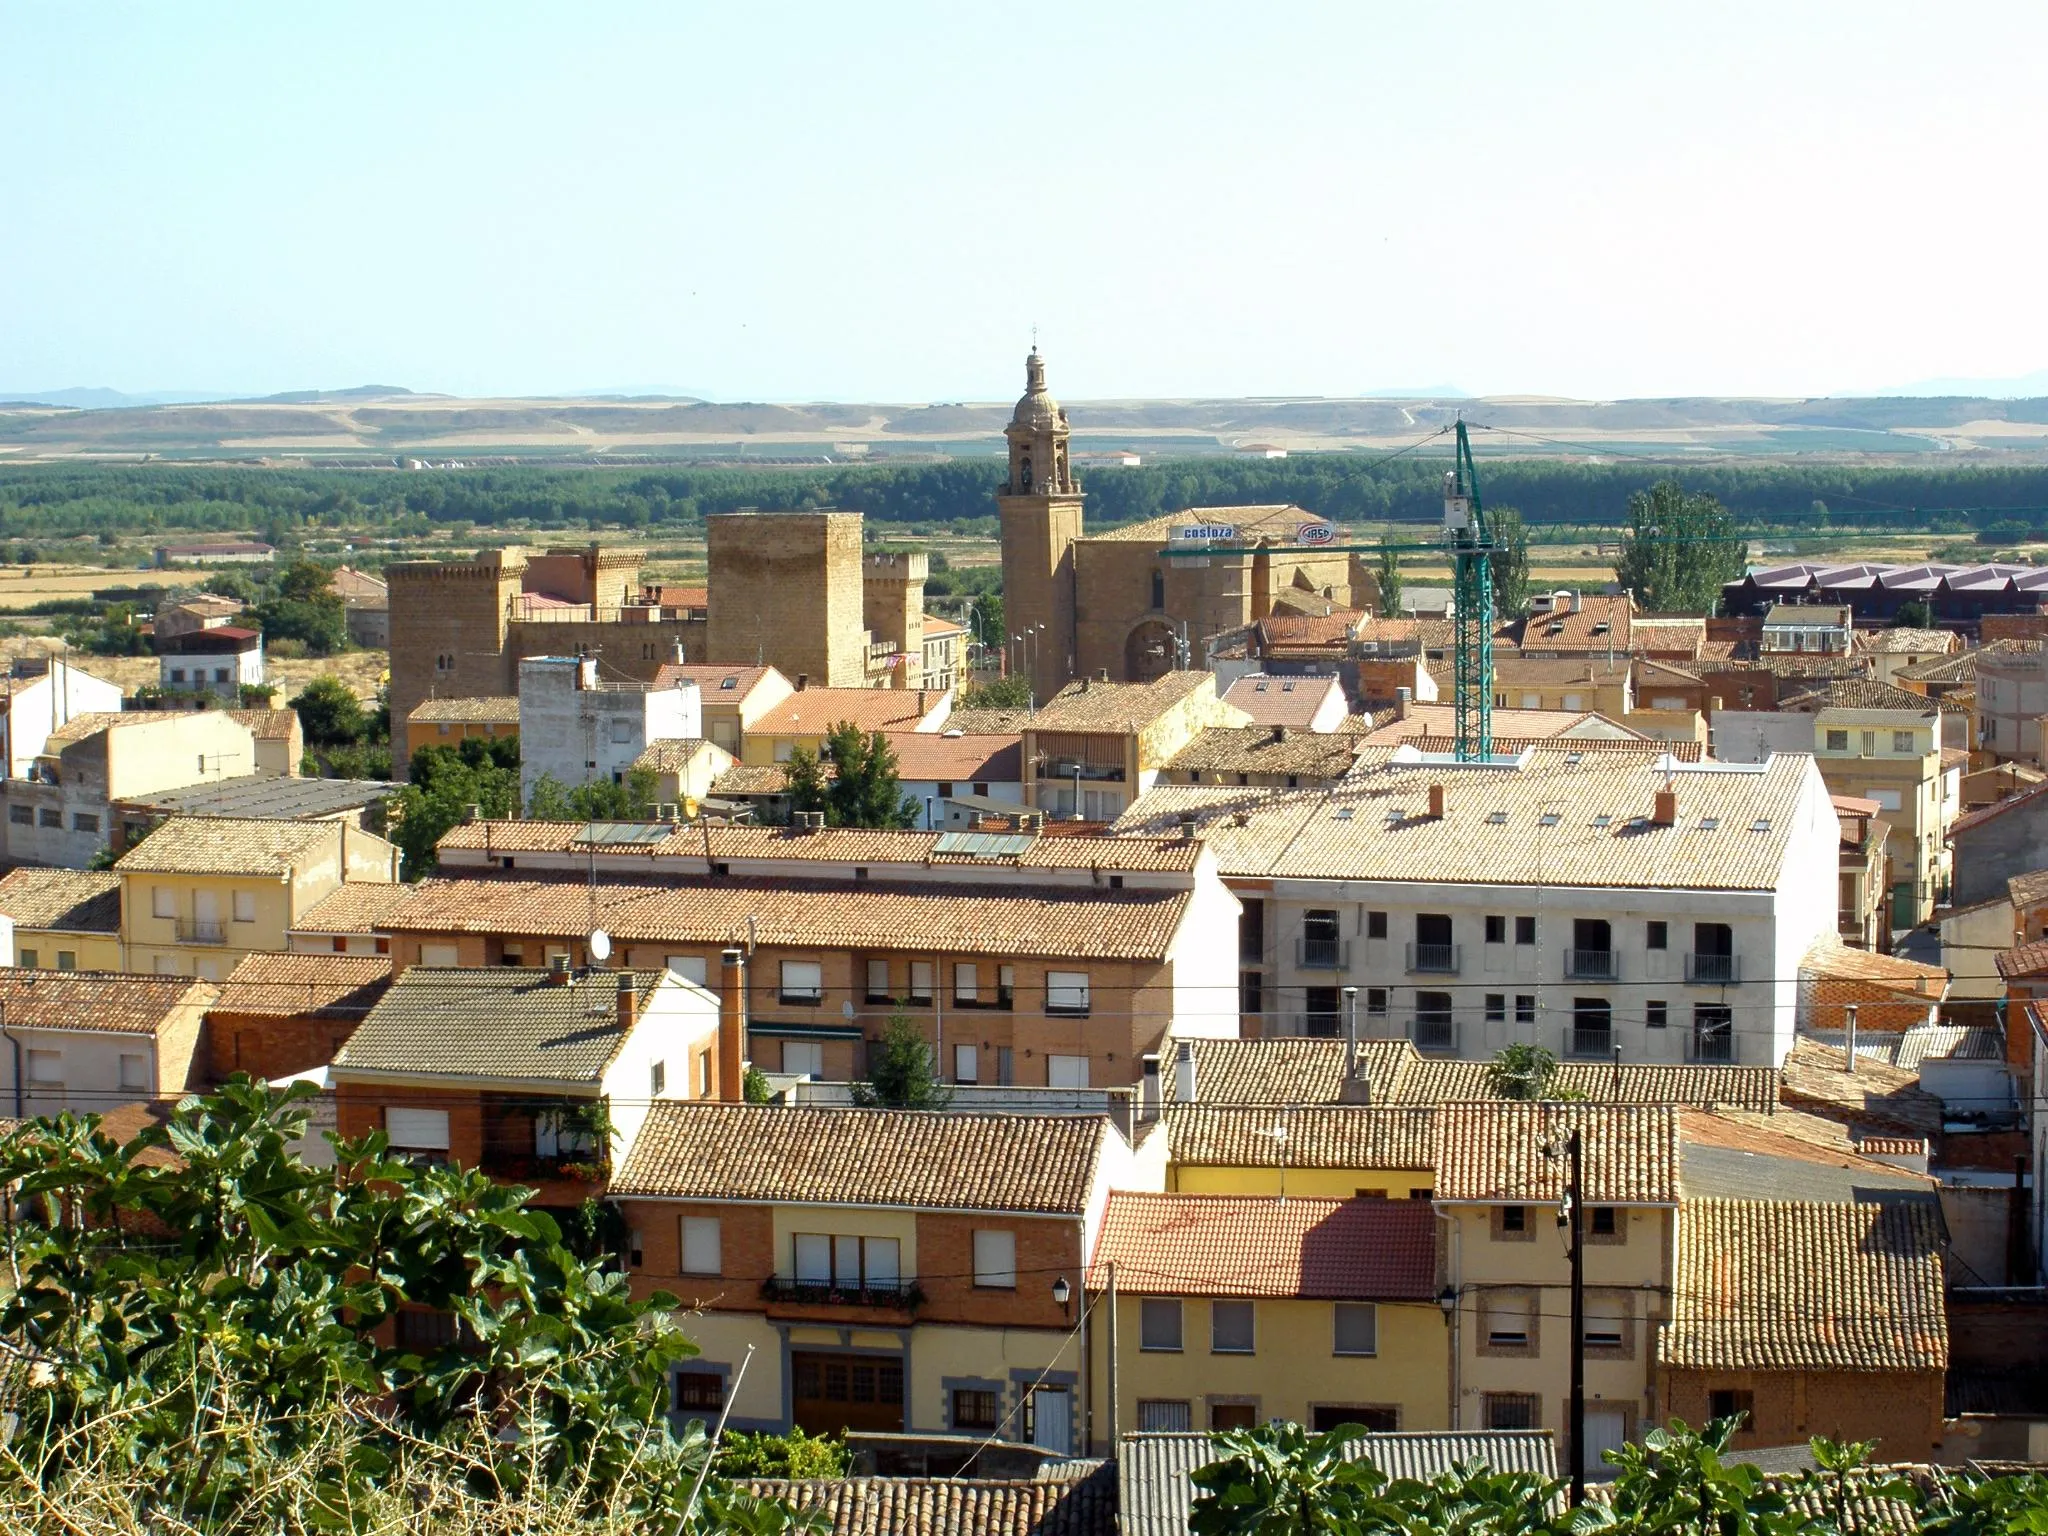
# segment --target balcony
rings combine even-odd
[[[1619,979],[1618,954],[1611,949],[1584,949],[1573,948],[1565,950],[1565,975],[1567,980],[1612,981]]]
[[[760,1293],[764,1301],[779,1307],[838,1308],[877,1308],[909,1313],[923,1304],[926,1295],[914,1279],[892,1284],[839,1284],[772,1276],[762,1281]]]
[[[1348,971],[1350,967],[1350,944],[1348,940],[1333,938],[1304,938],[1297,939],[1296,958],[1298,969]]]
[[[1457,1026],[1454,1018],[1439,1013],[1414,1016],[1410,1021],[1409,1036],[1419,1051],[1442,1053],[1455,1053],[1457,1049]]]
[[[1612,1057],[1616,1036],[1611,1025],[1584,1025],[1574,1024],[1567,1027],[1564,1033],[1565,1054],[1570,1057],[1607,1059]]]
[[[218,945],[225,943],[225,932],[223,923],[218,920],[190,920],[178,919],[175,925],[177,941],[183,943]]]
[[[1689,984],[1731,984],[1740,982],[1740,969],[1739,958],[1731,954],[1718,954],[1690,952],[1685,957],[1685,981]]]
[[[1461,945],[1412,943],[1407,946],[1407,971],[1411,974],[1458,974],[1461,966]]]
[[[1736,1060],[1732,1027],[1717,1027],[1695,1028],[1688,1037],[1687,1061],[1698,1064],[1732,1064]]]

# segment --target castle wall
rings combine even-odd
[[[417,705],[432,697],[508,696],[516,692],[515,664],[505,653],[509,602],[520,590],[527,562],[526,551],[511,546],[468,562],[401,562],[388,567],[391,669],[390,696],[393,722],[403,722]],[[402,779],[406,765],[397,762],[393,767]]]
[[[804,676],[812,686],[859,687],[866,683],[861,515],[853,512],[720,513],[706,519],[712,592],[706,660],[728,665],[772,664],[793,680]]]

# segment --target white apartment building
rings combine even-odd
[[[2043,753],[2042,718],[2048,715],[2048,648],[2038,641],[2000,641],[1984,648],[1977,656],[1977,709],[1981,747],[1999,761],[2048,762]]]
[[[653,741],[704,736],[701,693],[695,682],[681,678],[664,687],[645,682],[600,680],[598,657],[533,657],[519,663],[519,692],[523,800],[530,801],[536,784],[544,774],[571,788],[595,781],[621,783],[641,754]]]
[[[0,754],[4,754],[6,778],[24,778],[51,734],[69,723],[76,715],[122,710],[124,694],[119,684],[108,682],[52,657],[39,675],[9,677],[0,696]]]
[[[1780,1065],[1794,1038],[1800,957],[1835,930],[1838,821],[1812,756],[1782,753],[1761,764],[1685,764],[1658,755],[1581,751],[1565,740],[1478,765],[1405,748],[1368,748],[1349,777],[1325,789],[1178,786],[1149,790],[1115,826],[1117,833],[1156,836],[1188,826],[1216,852],[1219,870],[1245,907],[1238,946],[1244,1033],[1337,1035],[1354,1007],[1361,1036],[1409,1036],[1424,1051],[1481,1059],[1512,1043],[1535,1043],[1569,1059]]]

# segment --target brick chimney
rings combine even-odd
[[[1404,721],[1409,718],[1410,710],[1413,697],[1413,689],[1406,687],[1398,687],[1396,691],[1396,701],[1395,710],[1397,719]]]
[[[1428,798],[1428,815],[1431,820],[1443,820],[1445,813],[1445,786],[1439,782],[1429,785]]]
[[[795,677],[794,687],[797,692],[805,691],[809,683],[809,674],[800,673]]]
[[[1652,821],[1655,826],[1672,827],[1677,824],[1677,799],[1674,789],[1664,788],[1656,791]]]
[[[727,1102],[742,1102],[744,1098],[744,1057],[747,1022],[745,956],[739,948],[727,948],[721,955],[717,1044],[717,1098]]]
[[[637,1020],[638,997],[636,976],[630,971],[623,971],[619,974],[616,996],[616,1015],[619,1031],[623,1035],[631,1032]]]
[[[551,985],[566,985],[571,978],[568,956],[561,954],[557,954],[549,958],[548,967],[548,980]]]

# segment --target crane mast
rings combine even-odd
[[[1492,540],[1485,520],[1465,424],[1460,418],[1455,427],[1456,447],[1453,468],[1444,475],[1444,534],[1453,564],[1455,757],[1461,761],[1485,760],[1493,754],[1492,714],[1494,687],[1493,643],[1494,609],[1491,569]]]

